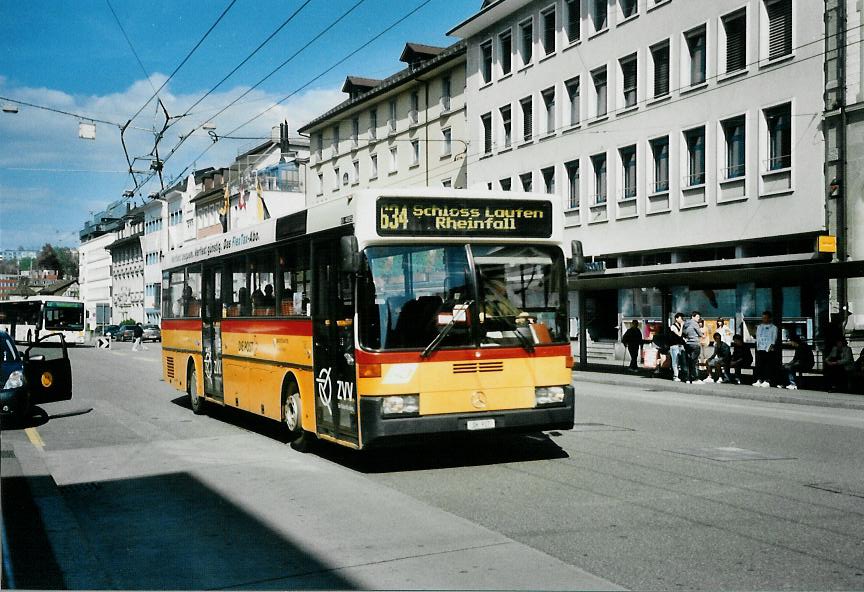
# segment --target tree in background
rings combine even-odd
[[[78,263],[77,258],[69,247],[59,247],[55,249],[50,243],[46,243],[42,248],[35,261],[34,268],[40,270],[54,270],[58,272],[58,278],[60,279],[78,276]]]

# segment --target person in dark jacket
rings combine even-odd
[[[710,383],[716,382],[719,383],[724,382],[728,383],[732,381],[728,373],[728,369],[731,359],[731,348],[722,340],[722,336],[720,332],[715,332],[713,336],[713,353],[707,360],[706,365],[708,372],[708,376],[703,382]]]
[[[624,334],[622,338],[622,342],[626,347],[630,356],[630,362],[629,369],[632,371],[637,371],[637,363],[639,350],[643,343],[643,338],[638,321],[634,320],[631,324],[631,326]]]
[[[143,328],[139,322],[133,326],[133,344],[132,351],[137,351],[142,348],[146,350],[149,349],[142,344],[143,332]]]
[[[749,348],[745,343],[742,335],[737,334],[733,336],[731,357],[727,374],[733,370],[735,374],[734,382],[741,385],[741,369],[752,367],[753,357]]]
[[[815,361],[812,349],[801,337],[796,334],[792,334],[789,338],[790,344],[795,350],[792,360],[788,363],[783,365],[784,370],[787,375],[787,383],[785,388],[793,390],[797,390],[796,377],[797,373],[811,370],[814,366]],[[777,388],[784,388],[781,384]]]
[[[684,341],[684,359],[682,365],[682,381],[690,383],[699,383],[698,365],[698,361],[701,350],[701,341],[703,333],[700,327],[701,315],[700,311],[693,311],[690,319],[686,321],[682,329],[682,338]]]

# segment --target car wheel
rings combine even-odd
[[[190,365],[187,380],[187,390],[190,400],[190,405],[194,414],[199,415],[203,414],[205,411],[205,399],[198,393],[197,372],[194,363]]]
[[[310,451],[314,445],[315,435],[307,431],[302,428],[302,404],[300,394],[297,385],[292,381],[287,384],[283,398],[283,421],[291,438],[291,447],[297,451],[305,453]]]

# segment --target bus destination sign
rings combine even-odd
[[[526,238],[548,238],[553,235],[552,202],[529,200],[521,202],[513,200],[475,199],[465,200],[382,197],[377,200],[376,217],[377,232],[381,236],[468,236],[491,237],[503,236]]]

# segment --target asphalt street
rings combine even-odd
[[[35,555],[17,546],[50,545],[52,565],[66,587],[100,589],[306,588],[449,589],[864,589],[864,411],[686,394],[664,389],[664,384],[614,385],[577,381],[577,426],[573,431],[514,437],[438,441],[423,446],[361,454],[322,444],[308,456],[288,448],[279,426],[229,410],[215,409],[207,416],[193,416],[183,396],[160,381],[159,346],[133,353],[129,344],[115,344],[113,350],[73,349],[74,400],[45,406],[26,430],[7,426],[2,437],[4,518],[18,587],[28,587]],[[41,523],[24,530],[9,520],[10,500],[25,476]],[[34,513],[22,504],[18,517]]]

